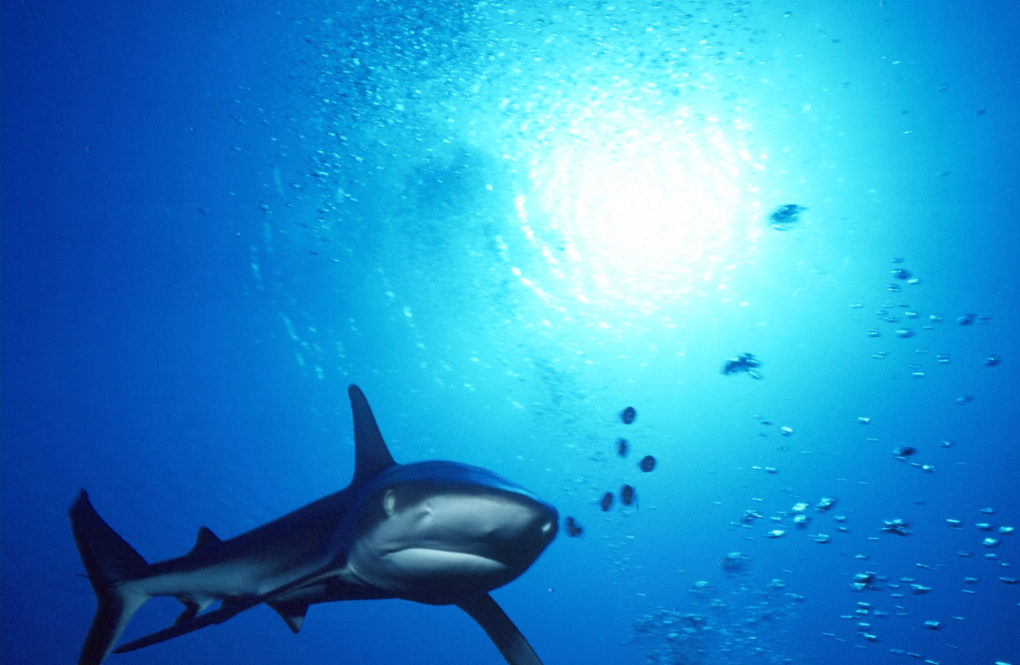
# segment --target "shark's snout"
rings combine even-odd
[[[414,599],[434,603],[450,602],[467,593],[476,594],[502,585],[524,573],[556,535],[559,518],[555,508],[522,489],[494,476],[485,483],[476,468],[447,463],[426,463],[432,481],[424,482],[421,477],[399,478],[378,492],[376,517],[366,524],[352,551],[350,566],[375,585],[385,584],[397,595],[413,593]],[[445,481],[444,474],[452,479],[454,470],[460,473],[461,482]]]

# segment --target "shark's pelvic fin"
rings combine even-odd
[[[120,653],[131,651],[179,636],[209,625],[221,623],[241,612],[265,601],[266,596],[253,596],[246,599],[223,604],[219,609],[181,620],[182,616],[172,625],[164,629],[117,647],[113,652]]]
[[[318,570],[298,578],[287,584],[260,595],[224,598],[218,609],[187,617],[182,616],[170,626],[117,647],[113,652],[120,653],[132,651],[182,635],[186,634],[207,626],[224,622],[241,612],[263,603],[276,607],[271,601],[308,584],[321,574]],[[290,618],[284,617],[293,631],[297,632],[291,624]],[[284,603],[291,612],[290,603]],[[296,624],[300,628],[300,620]]]
[[[395,463],[383,439],[366,398],[358,386],[352,384],[347,388],[352,407],[355,442],[355,470],[352,484],[357,484],[373,477]]]
[[[113,646],[132,616],[150,597],[139,592],[132,592],[124,582],[144,576],[148,563],[100,517],[91,504],[85,491],[81,490],[70,511],[73,534],[90,582],[97,596],[98,607],[79,657],[79,665],[99,665],[111,651]]]
[[[541,660],[519,630],[496,602],[489,594],[484,594],[456,603],[459,607],[467,613],[482,627],[510,665],[542,665]]]
[[[267,602],[267,604],[281,616],[293,633],[298,633],[302,626],[308,609],[308,604],[305,602],[291,601],[293,602]]]

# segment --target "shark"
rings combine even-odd
[[[478,623],[510,665],[542,665],[538,655],[489,592],[519,577],[539,556],[558,533],[558,511],[526,489],[484,468],[454,462],[432,461],[396,464],[386,445],[364,393],[353,383],[348,389],[353,417],[356,468],[347,487],[246,532],[224,541],[206,527],[200,527],[193,548],[182,556],[150,564],[99,516],[84,489],[80,491],[69,512],[74,538],[98,605],[79,656],[78,665],[100,665],[109,654],[133,651],[222,622],[263,603],[279,614],[293,633],[300,631],[310,605],[337,601],[397,598],[432,605],[457,605]],[[172,625],[116,647],[130,619],[144,603],[156,596],[173,596],[185,607]]]

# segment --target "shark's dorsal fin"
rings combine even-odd
[[[355,469],[352,485],[368,480],[395,463],[382,437],[368,402],[361,390],[356,385],[352,384],[347,388],[352,407],[355,441]]]
[[[298,633],[303,624],[308,608],[308,604],[303,602],[296,601],[292,602],[267,602],[267,604],[281,616],[293,633]]]
[[[205,550],[212,546],[217,545],[222,542],[208,527],[203,526],[198,531],[195,544],[189,553],[192,554]]]

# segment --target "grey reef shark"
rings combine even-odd
[[[231,539],[222,540],[206,527],[199,529],[195,546],[183,556],[149,564],[99,516],[83,489],[69,511],[73,534],[99,605],[79,656],[79,665],[100,665],[110,653],[132,651],[224,621],[263,602],[277,612],[295,634],[301,628],[309,605],[333,601],[398,598],[434,605],[457,604],[483,628],[510,665],[542,665],[537,654],[488,592],[520,576],[557,535],[558,512],[531,492],[485,469],[453,462],[429,461],[404,465],[394,462],[363,392],[355,384],[348,388],[353,414],[355,445],[355,471],[348,487]],[[132,616],[149,598],[172,595],[186,606],[173,625],[113,649]]]

